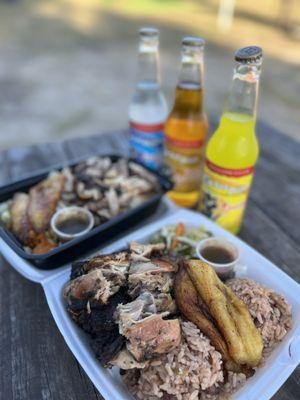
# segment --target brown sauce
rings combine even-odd
[[[206,260],[215,264],[227,264],[233,262],[235,259],[234,255],[227,249],[223,247],[219,246],[215,245],[217,246],[208,246],[201,250],[201,254]]]
[[[71,235],[79,233],[83,231],[88,227],[89,223],[87,219],[81,218],[70,218],[61,221],[57,223],[56,228],[61,232],[65,234]]]

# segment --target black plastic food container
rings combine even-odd
[[[143,203],[136,207],[122,213],[112,218],[108,221],[94,228],[84,235],[62,244],[56,248],[45,254],[37,255],[28,253],[24,250],[22,245],[12,233],[0,221],[0,236],[18,255],[34,264],[37,267],[41,269],[54,269],[66,263],[73,261],[80,256],[91,251],[97,247],[112,239],[123,231],[132,227],[143,219],[154,213],[158,206],[163,195],[172,188],[172,183],[168,178],[143,166],[146,169],[156,176],[159,184],[159,188],[157,192]],[[54,170],[59,170],[68,166],[72,167],[85,159],[60,166],[50,168],[40,173],[31,176],[25,179],[14,182],[0,188],[0,202],[3,202],[11,198],[16,191],[27,192],[32,187],[47,177],[48,173]],[[99,157],[109,157],[113,162],[124,157],[117,155],[102,155]],[[132,159],[127,160],[140,164],[140,163]]]

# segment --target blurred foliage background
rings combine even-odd
[[[127,127],[127,111],[135,79],[138,36],[138,29],[144,25],[153,25],[160,29],[162,79],[163,87],[171,106],[179,69],[181,37],[187,34],[200,35],[207,40],[205,100],[208,113],[219,117],[232,75],[234,51],[241,46],[255,44],[262,46],[265,53],[259,104],[259,118],[300,141],[300,4],[299,0],[86,0],[0,0],[0,148],[87,135]]]

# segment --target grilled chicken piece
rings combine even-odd
[[[140,261],[132,263],[129,270],[128,282],[129,288],[129,292],[132,297],[136,297],[140,293],[145,290],[154,293],[169,293],[172,287],[173,283],[174,273],[177,269],[177,265],[173,263],[166,258],[162,258],[160,259],[154,259],[150,261]]]
[[[119,332],[126,336],[126,333],[131,326],[141,320],[157,312],[153,295],[146,291],[140,294],[135,300],[126,304],[122,304],[118,305],[116,314],[115,315],[115,320],[117,320],[119,324]]]
[[[130,242],[129,246],[131,253],[131,259],[134,261],[149,261],[150,257],[155,253],[160,255],[160,254],[165,248],[165,244],[163,243],[151,244],[143,244],[135,242]]]
[[[170,315],[175,314],[177,310],[176,302],[175,301],[172,297],[170,293],[155,293],[154,296],[154,302],[158,313],[163,313],[161,312],[168,313],[168,315]]]
[[[128,340],[127,347],[137,361],[141,362],[142,361],[153,358],[158,355],[166,353],[174,349],[180,344],[181,338],[180,324],[178,319],[170,320],[163,320],[162,315],[160,314],[154,314],[134,324],[126,330],[126,337]]]
[[[123,370],[136,369],[134,368],[142,369],[146,367],[149,363],[149,361],[140,362],[136,361],[132,354],[128,351],[126,347],[120,351],[117,355],[117,356],[112,359],[109,363],[111,366],[115,366],[118,367]]]
[[[178,268],[168,260],[166,258],[162,259],[153,259],[150,261],[145,261],[133,262],[130,267],[129,272],[130,275],[136,275],[145,273],[158,274],[171,272],[175,272]]]
[[[12,231],[14,234],[20,241],[24,245],[29,246],[31,242],[35,235],[31,228],[27,212],[29,203],[29,196],[24,193],[16,193],[13,197],[10,212],[11,210]]]
[[[107,304],[101,304],[96,300],[82,300],[73,298],[69,299],[67,308],[70,315],[75,322],[86,332],[91,336],[91,346],[97,358],[103,366],[107,367],[111,359],[113,359],[125,345],[125,337],[119,334],[119,327],[115,322],[113,316],[119,303],[125,303],[129,300],[125,288],[121,288],[118,292],[109,298]]]
[[[73,279],[77,277],[90,272],[95,269],[103,269],[104,275],[106,270],[108,275],[109,271],[122,275],[123,275],[125,281],[128,271],[130,264],[129,253],[126,251],[122,251],[106,255],[98,255],[94,257],[89,260],[83,261],[76,261],[72,264],[71,279]]]
[[[127,252],[121,252],[108,255],[103,255],[97,256],[88,261],[84,261],[83,264],[79,262],[75,262],[72,266],[71,281],[65,286],[64,295],[70,305],[75,300],[82,300],[95,301],[102,304],[106,304],[109,297],[118,292],[121,287],[125,285],[127,276],[127,271],[129,267],[129,260]]]
[[[153,184],[153,185],[157,186],[157,178],[150,172],[140,165],[134,162],[130,161],[128,164],[129,169],[135,174],[136,174],[140,176]]]
[[[178,268],[177,264],[166,257],[162,257],[160,258],[151,258],[151,262],[157,266],[160,270],[162,272],[175,272],[179,269]]]
[[[104,270],[109,270],[121,273],[126,275],[130,265],[129,254],[125,251],[115,253],[106,255],[99,255],[93,258],[88,261],[85,267],[85,271],[88,272],[93,269],[100,268]]]
[[[117,282],[109,281],[105,278],[101,270],[99,269],[95,269],[89,273],[79,277],[69,282],[66,286],[64,290],[64,296],[70,305],[74,300],[80,300],[95,301],[101,304],[106,304],[110,296],[117,292],[120,287]]]
[[[36,233],[41,233],[45,231],[49,226],[51,218],[55,211],[63,189],[64,185],[65,179],[64,175],[60,173],[56,173],[35,186],[30,190],[29,194],[28,217],[31,225]]]

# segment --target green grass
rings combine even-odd
[[[105,0],[101,2],[107,6],[114,6],[118,4],[121,8],[126,9],[132,11],[141,12],[154,11],[152,10],[163,11],[170,11],[174,9],[174,7],[182,9],[189,9],[190,1],[174,0],[131,0],[126,2],[122,1],[114,0]]]

